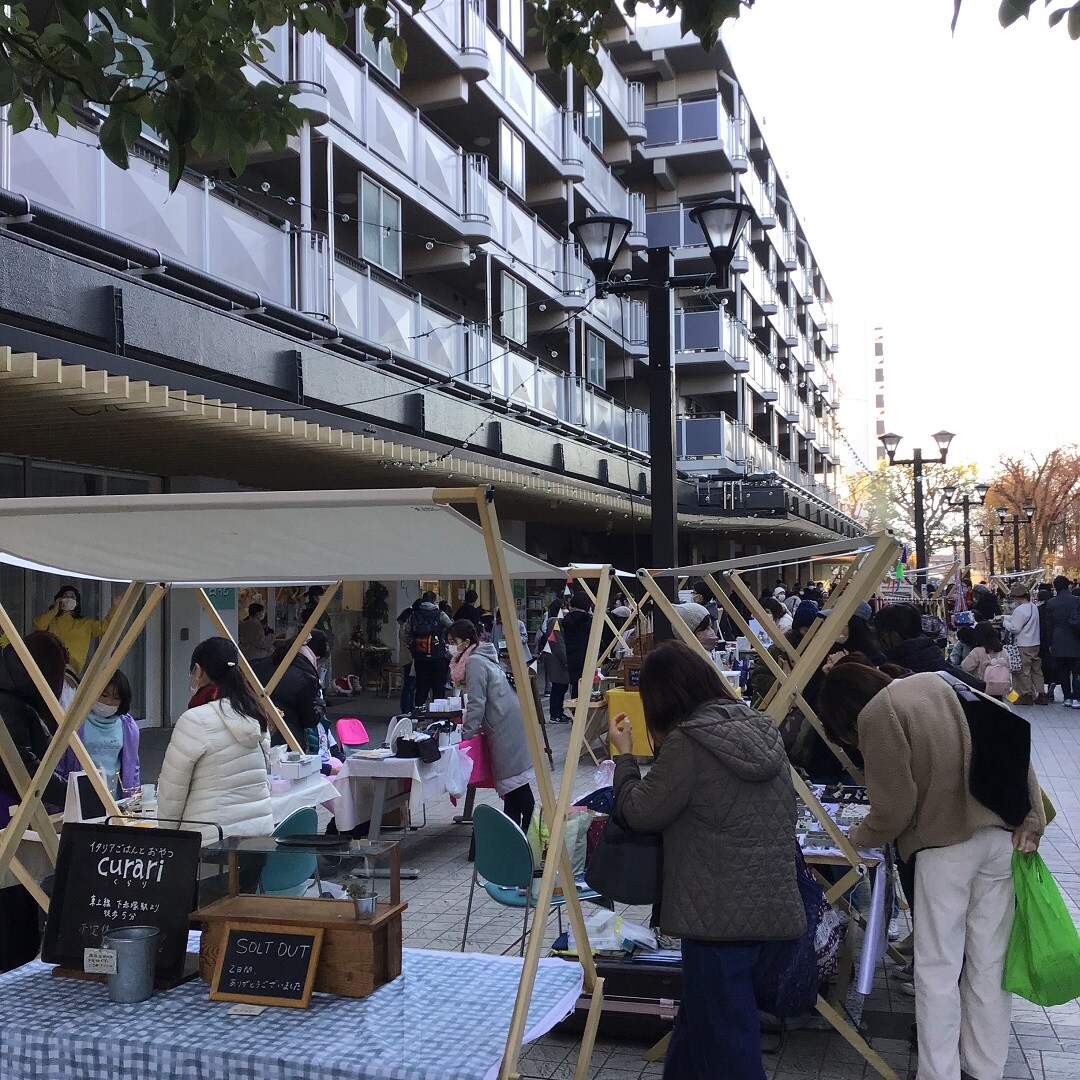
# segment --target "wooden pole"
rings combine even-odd
[[[542,875],[506,1045],[498,1076],[500,1080],[511,1080],[516,1076],[531,997],[543,942],[544,929],[554,890],[556,866],[562,876],[569,919],[577,941],[587,941],[581,908],[573,882],[572,869],[564,841],[565,810],[560,818],[551,780],[544,767],[532,697],[527,691],[527,665],[518,635],[507,635],[507,647],[544,813],[548,816],[550,831],[548,854]],[[499,524],[489,489],[476,489],[476,505],[488,553],[494,587],[500,608],[511,614],[515,609]],[[585,720],[580,704],[572,728],[564,775],[570,770],[570,780],[565,793],[568,804],[576,762],[575,748],[580,742]],[[601,993],[592,956],[587,947],[579,958],[582,965],[586,991],[594,995]],[[595,660],[598,650],[600,623],[594,619],[586,660]],[[607,588],[602,586],[601,592],[606,603]]]
[[[238,666],[245,679],[258,698],[269,721],[273,723],[283,737],[290,750],[301,753],[305,752],[284,720],[281,713],[251,667],[249,661],[238,648]],[[232,641],[232,637],[226,625],[204,589],[197,590],[201,605],[220,636]]]
[[[0,833],[0,874],[5,872],[35,810],[35,804],[40,806],[46,786],[78,725],[83,705],[97,700],[115,671],[136,640],[166,591],[165,585],[156,585],[128,629],[114,649],[106,651],[114,639],[111,635],[113,627],[106,634],[87,670],[68,711],[51,740],[32,779],[29,792],[12,814],[11,821]],[[146,583],[133,583],[131,588],[141,592]]]

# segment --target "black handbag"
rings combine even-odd
[[[598,843],[586,867],[585,878],[587,885],[606,899],[620,903],[638,906],[658,904],[661,897],[663,856],[661,835],[637,833],[631,830],[613,814],[606,825]]]

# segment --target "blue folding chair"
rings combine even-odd
[[[278,851],[268,854],[260,877],[260,892],[267,895],[280,896],[303,896],[313,879],[321,894],[321,881],[319,876],[317,855],[313,852],[291,851]],[[275,828],[272,835],[278,837],[301,835],[308,836],[316,834],[318,830],[317,812],[314,807],[303,807],[293,812]]]
[[[520,941],[520,953],[523,957],[528,931],[529,911],[537,905],[533,893],[534,865],[531,847],[525,834],[519,826],[500,810],[488,805],[479,805],[473,811],[473,833],[475,844],[475,859],[461,948],[464,952],[470,922],[475,888],[480,878],[484,878],[483,888],[490,898],[503,907],[523,909],[523,929]],[[611,906],[600,894],[586,888],[577,888],[577,897],[606,906]],[[566,903],[565,896],[557,895],[551,900],[558,914],[560,934],[562,930],[562,906]],[[518,945],[517,940],[505,952]]]

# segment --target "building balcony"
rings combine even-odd
[[[798,273],[800,299],[805,304],[809,305],[815,302],[817,298],[813,271],[805,267],[800,267]]]
[[[795,387],[789,382],[781,381],[779,385],[779,395],[777,409],[779,416],[787,423],[797,423],[800,417],[800,401]]]
[[[815,298],[809,308],[810,318],[815,329],[820,332],[827,330],[829,323],[829,316],[822,301]]]
[[[776,367],[765,351],[759,348],[751,341],[748,348],[748,380],[752,387],[765,402],[777,402],[779,395],[779,381]]]
[[[837,324],[831,323],[829,327],[829,335],[826,339],[826,347],[829,352],[834,354],[839,351],[838,328]]]
[[[778,238],[778,251],[783,267],[789,271],[796,271],[799,267],[794,230],[785,230]]]
[[[669,161],[669,167],[682,174],[690,175],[729,171],[744,172],[749,168],[745,138],[745,121],[729,116],[721,98],[717,96],[704,101],[679,101],[645,108],[646,137],[642,153],[648,161]]]
[[[743,280],[743,286],[766,315],[776,315],[779,309],[779,300],[773,276],[754,259],[751,263],[751,271]]]
[[[675,314],[675,360],[677,368],[690,367],[697,369],[711,367],[717,372],[744,373],[750,370],[748,354],[749,342],[746,328],[722,310],[693,312],[678,310]]]
[[[492,70],[486,33],[485,5],[479,0],[451,0],[425,7],[411,16],[417,25],[424,28],[432,40],[438,44],[467,81],[476,82],[488,78]]]
[[[631,142],[640,142],[647,137],[645,118],[644,87],[642,83],[628,81],[615,64],[607,50],[601,46],[597,56],[603,76],[596,94],[607,107]]]
[[[757,216],[759,223],[763,229],[773,229],[777,224],[777,217],[775,205],[775,183],[762,181],[755,168],[748,168],[741,180],[743,191],[751,207]]]

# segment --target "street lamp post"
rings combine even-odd
[[[939,450],[939,457],[924,459],[921,448],[915,448],[912,459],[897,459],[895,455],[902,437],[891,432],[878,437],[885,449],[890,466],[913,466],[913,495],[918,590],[920,598],[924,595],[926,576],[927,558],[925,528],[925,514],[923,484],[923,464],[944,464],[954,434],[947,431],[940,431],[932,436]]]
[[[1036,507],[1029,503],[1023,507],[1023,516],[1015,514],[1010,517],[1005,507],[997,507],[995,511],[1002,526],[1004,536],[1004,527],[1007,523],[1012,525],[1013,535],[1013,547],[1014,557],[1013,572],[1019,572],[1021,568],[1020,563],[1020,548],[1019,535],[1020,525],[1030,523],[1036,511]]]
[[[948,507],[963,510],[964,567],[970,567],[972,559],[970,525],[970,509],[972,505],[984,505],[989,491],[989,485],[981,482],[975,485],[976,498],[972,500],[966,491],[961,500],[955,500],[959,489],[956,485],[947,485],[944,489]]]
[[[988,543],[989,578],[993,578],[996,572],[995,563],[995,552],[994,547],[995,531],[991,528],[985,533],[980,534],[981,538]]]
[[[633,225],[629,219],[596,215],[574,222],[569,228],[582,247],[596,281],[596,297],[645,292],[647,306],[652,529],[653,566],[666,568],[678,565],[678,511],[675,439],[675,392],[673,358],[674,289],[685,287],[715,287],[722,291],[729,290],[729,268],[738,240],[750,217],[750,208],[729,195],[691,209],[688,215],[705,236],[716,271],[708,274],[674,275],[671,249],[667,245],[647,249],[647,278],[614,280],[610,276]],[[654,618],[654,638],[660,639],[672,636],[665,618]],[[677,582],[666,583],[667,594],[675,600]]]

